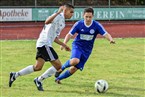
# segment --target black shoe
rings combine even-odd
[[[34,82],[36,86],[39,91],[44,91],[42,84],[39,80],[38,82],[38,78],[36,78],[35,77]]]
[[[55,81],[57,84],[61,84],[60,80],[56,78]]]
[[[60,72],[56,72],[55,75],[56,78],[60,76],[58,75],[60,75],[62,71]]]
[[[15,75],[17,73],[11,72],[10,74],[9,83],[9,87],[11,87],[13,82],[16,80]]]

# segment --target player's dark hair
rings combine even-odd
[[[71,4],[67,3],[63,5],[68,8],[73,8],[74,10],[74,6]]]
[[[92,7],[87,7],[89,8],[85,8],[84,13],[89,12],[93,14],[94,16],[94,11]]]

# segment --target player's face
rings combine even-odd
[[[85,12],[83,16],[86,23],[86,24],[90,24],[93,18],[93,14],[90,12]]]
[[[66,8],[65,7],[64,12],[65,19],[69,19],[73,16],[74,12],[74,9],[72,8]]]

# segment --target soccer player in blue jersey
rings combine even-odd
[[[86,8],[84,11],[84,15],[83,13],[84,20],[81,20],[75,23],[74,25],[66,36],[64,40],[64,43],[67,44],[67,43],[74,34],[77,33],[77,35],[72,44],[71,58],[67,61],[66,62],[66,63],[62,65],[61,69],[57,72],[55,74],[56,79],[55,81],[59,84],[61,83],[60,80],[70,77],[73,74],[79,69],[82,71],[86,62],[88,59],[92,51],[94,43],[95,40],[97,35],[100,34],[109,40],[111,44],[114,44],[115,42],[111,36],[103,27],[100,23],[94,20],[93,21],[94,12],[93,8]],[[63,72],[65,68],[67,68],[70,67],[70,69],[61,74],[62,70]],[[61,47],[62,49],[64,48],[62,47]]]

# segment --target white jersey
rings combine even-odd
[[[45,45],[48,46],[52,47],[52,43],[53,43],[56,37],[60,35],[60,33],[65,26],[65,20],[64,15],[65,14],[61,13],[57,15],[52,22],[52,23],[45,25],[41,32],[37,41],[36,47],[41,47]]]

